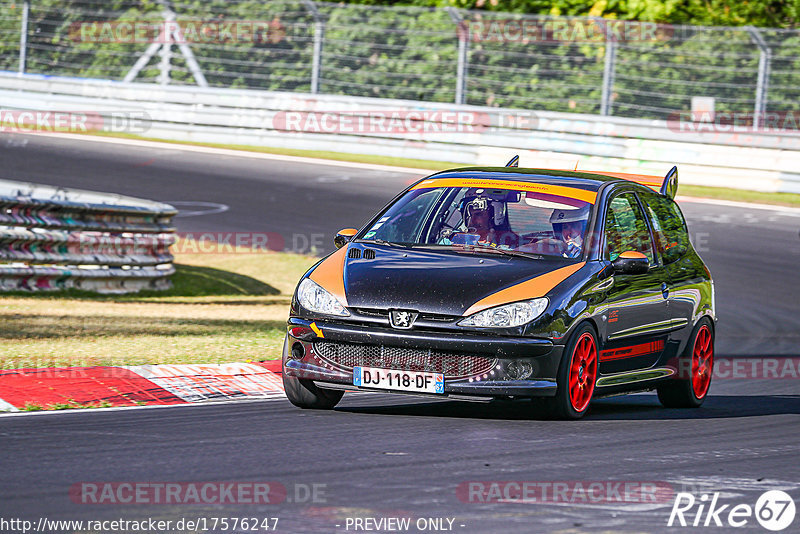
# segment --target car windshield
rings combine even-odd
[[[581,258],[586,228],[594,192],[570,188],[523,182],[517,182],[502,188],[471,187],[469,182],[484,182],[479,180],[461,180],[465,186],[435,186],[446,179],[424,181],[409,191],[394,203],[360,236],[361,240],[413,246],[450,247],[457,249],[478,250],[482,247],[508,251],[573,258]],[[432,187],[423,186],[431,181]]]

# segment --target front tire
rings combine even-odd
[[[562,356],[557,378],[557,391],[555,397],[547,398],[546,405],[553,415],[561,419],[580,419],[586,414],[594,392],[598,373],[599,355],[597,339],[594,329],[590,324],[586,323],[579,327],[571,337]]]
[[[282,357],[282,361],[283,369],[282,376],[285,393],[289,401],[295,406],[306,409],[320,409],[329,410],[334,408],[341,399],[344,393],[343,391],[330,390],[319,388],[310,380],[296,378],[287,375],[285,366],[289,356],[288,335],[287,335],[284,342]]]
[[[713,372],[714,336],[710,321],[704,317],[695,328],[693,335],[684,352],[678,359],[678,374],[680,378],[675,379],[657,389],[658,397],[663,406],[669,408],[696,408],[702,405],[708,393]],[[688,377],[680,376],[687,372],[690,373]]]

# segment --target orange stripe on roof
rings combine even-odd
[[[528,299],[542,297],[560,283],[583,267],[585,262],[561,268],[515,285],[490,295],[472,305],[463,315],[467,316],[492,307]]]
[[[628,180],[650,187],[656,191],[660,191],[661,186],[664,181],[664,177],[648,175],[642,175],[626,173],[595,171],[585,171],[581,170],[580,172],[584,172]]]
[[[347,306],[347,301],[344,284],[344,267],[347,251],[347,246],[341,248],[324,260],[312,273],[309,278],[331,293],[339,300],[342,305]]]
[[[552,194],[568,198],[573,198],[594,204],[597,196],[596,191],[591,191],[570,187],[529,182],[467,178],[433,178],[422,181],[411,189],[418,189],[438,187],[479,187],[499,189],[511,189],[529,192]]]

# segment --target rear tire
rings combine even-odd
[[[285,339],[282,356],[283,368],[282,378],[285,392],[288,399],[295,406],[306,409],[320,409],[329,410],[334,408],[342,398],[344,391],[330,390],[317,387],[311,380],[301,379],[287,375],[285,366],[289,355],[288,338],[288,334]]]
[[[562,356],[557,378],[557,391],[555,397],[549,397],[545,399],[545,404],[550,413],[560,419],[580,419],[587,413],[595,388],[598,375],[599,355],[597,339],[594,329],[588,322],[578,328],[571,337]]]
[[[713,372],[714,335],[710,320],[704,318],[699,321],[685,350],[678,360],[678,373],[679,377],[661,386],[657,390],[659,400],[664,407],[671,408],[696,408],[702,405],[708,393]],[[689,377],[682,377],[686,373]]]

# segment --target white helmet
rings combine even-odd
[[[587,222],[589,211],[589,205],[580,208],[567,210],[565,209],[555,209],[551,215],[550,220],[550,224],[560,224],[570,222]]]
[[[584,206],[581,208],[566,210],[559,208],[554,209],[552,215],[550,215],[550,222],[553,226],[553,231],[557,234],[562,231],[564,223],[582,223],[583,230],[581,230],[581,234],[586,228],[586,223],[589,218],[589,206]]]

